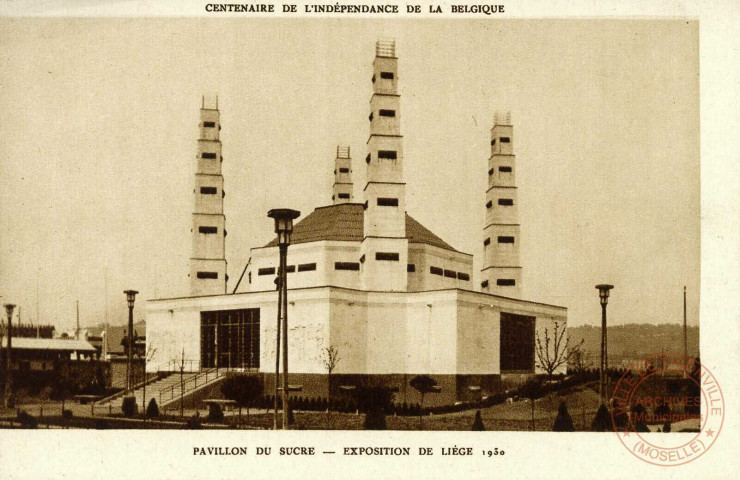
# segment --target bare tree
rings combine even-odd
[[[341,359],[338,348],[331,345],[322,349],[321,359],[327,371],[328,375],[328,381],[329,389],[328,398],[331,399],[331,376],[336,367]]]
[[[594,365],[593,361],[592,354],[586,350],[582,348],[577,348],[567,363],[571,366],[574,371],[578,373],[583,373]],[[586,341],[582,339],[581,343]]]
[[[569,344],[569,339],[566,334],[566,330],[565,325],[555,322],[551,337],[550,332],[546,326],[544,330],[544,341],[540,336],[538,331],[536,334],[536,365],[547,373],[549,378],[552,378],[554,372],[563,365],[567,365],[576,354],[581,351],[584,342],[583,338],[579,344],[571,347]]]

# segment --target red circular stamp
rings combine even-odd
[[[621,443],[636,457],[650,464],[661,466],[676,466],[688,463],[703,455],[715,442],[723,425],[725,408],[722,391],[713,374],[694,358],[674,353],[664,353],[650,356],[634,363],[617,382],[610,400],[613,426]]]

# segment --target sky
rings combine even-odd
[[[517,167],[524,299],[566,306],[570,325],[599,324],[601,313],[595,284],[614,283],[609,305],[609,324],[682,322],[682,286],[688,286],[688,324],[699,324],[700,225],[699,140],[699,22],[683,20],[448,20],[1,19],[0,102],[6,117],[0,125],[0,302],[21,305],[23,321],[52,323],[62,330],[75,326],[75,302],[79,300],[81,326],[127,321],[124,289],[139,289],[135,317],[143,319],[145,299],[187,295],[196,146],[201,96],[218,94],[221,113],[225,187],[226,247],[231,292],[249,256],[249,249],[267,243],[272,237],[271,207],[293,207],[305,214],[330,203],[336,145],[345,144],[352,148],[356,201],[362,200],[374,42],[380,37],[396,38],[408,213],[457,249],[474,255],[474,285],[480,285],[490,133],[495,110],[511,111]]]

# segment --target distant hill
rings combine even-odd
[[[659,325],[645,324],[628,324],[624,325],[607,327],[609,364],[615,366],[625,361],[632,361],[646,356],[663,352],[683,353],[683,326],[679,324],[663,324]],[[594,367],[598,367],[600,351],[600,327],[586,325],[577,327],[567,328],[571,346],[584,339],[584,349],[591,354],[591,359]],[[699,327],[687,327],[687,334],[688,354],[695,357],[699,354]]]

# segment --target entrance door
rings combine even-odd
[[[201,312],[201,362],[202,368],[220,368],[259,369],[259,309],[241,309],[239,310],[230,310]]]
[[[501,312],[500,345],[500,369],[502,373],[534,373],[535,361],[535,317]]]

